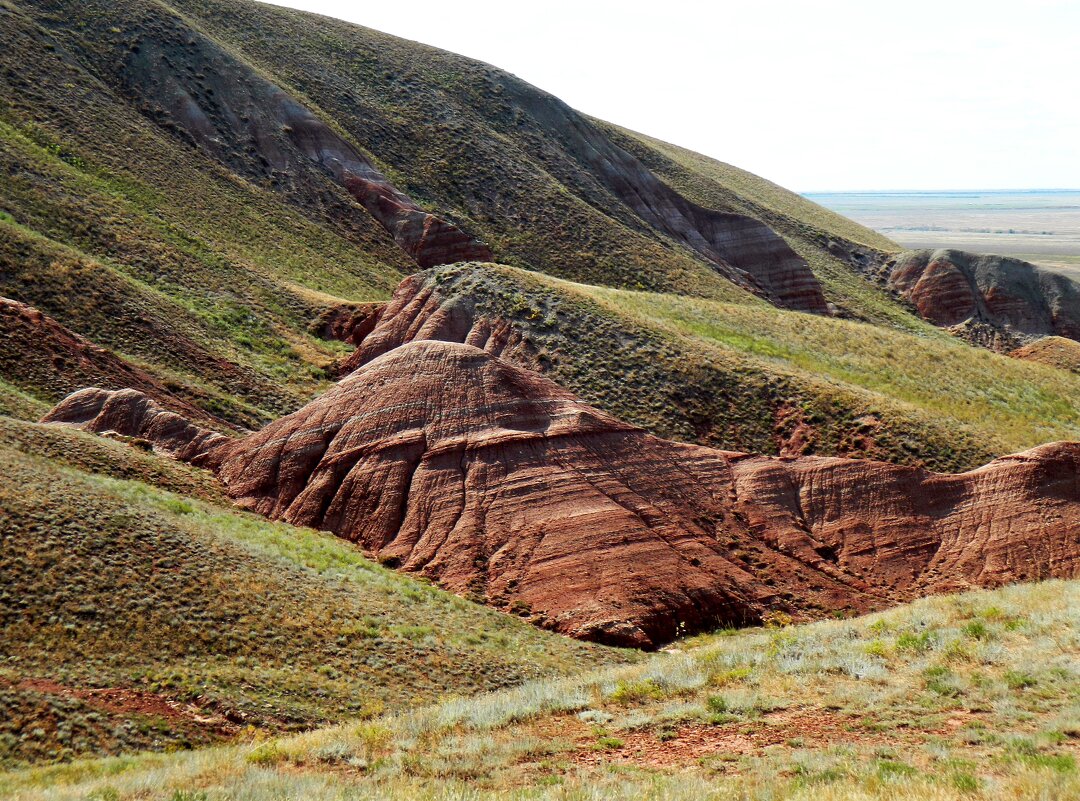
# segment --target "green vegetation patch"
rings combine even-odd
[[[559,637],[376,565],[349,544],[330,535],[279,524],[135,481],[85,473],[27,451],[56,454],[67,463],[89,468],[113,460],[111,471],[214,497],[195,470],[176,465],[114,442],[85,443],[85,434],[2,420],[5,444],[0,451],[0,607],[4,635],[0,644],[0,699],[12,705],[0,714],[0,762],[11,764],[147,748],[167,749],[257,730],[288,731],[409,706],[452,693],[472,693],[512,685],[537,677],[630,658],[620,652]],[[93,692],[101,688],[130,691],[138,697],[121,702]],[[176,704],[176,715],[139,713],[144,706],[167,709]],[[131,729],[122,725],[129,700]]]

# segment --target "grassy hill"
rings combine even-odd
[[[967,799],[1068,799],[1080,792],[1077,639],[1080,582],[1051,582],[930,599],[867,617],[787,628],[780,619],[770,628],[704,635],[642,663],[542,681],[472,699],[455,699],[399,714],[295,736],[191,753],[88,762],[0,775],[0,792],[13,799],[168,798],[625,799],[716,799],[738,797],[754,801],[819,798],[841,801],[871,798],[940,801]]]
[[[212,476],[126,445],[79,432],[0,418],[0,594],[4,633],[0,644],[0,762],[6,765],[148,749],[172,749],[233,738],[245,731],[286,731],[408,707],[450,694],[467,694],[512,685],[534,677],[630,659],[630,655],[561,638],[371,563],[352,546],[329,535],[277,524],[230,510]]]
[[[574,114],[548,95],[490,66],[334,20],[247,2],[21,2],[6,0],[0,10],[6,45],[0,56],[0,166],[8,177],[0,194],[0,293],[33,305],[89,339],[142,363],[188,398],[236,423],[253,425],[294,407],[320,389],[333,349],[309,336],[307,323],[335,301],[381,300],[415,265],[346,191],[317,169],[260,172],[255,143],[238,140],[223,143],[224,156],[199,147],[153,96],[140,95],[139,48],[166,41],[193,50],[168,68],[206,98],[214,97],[214,69],[271,80],[313,111],[421,205],[456,221],[492,245],[498,261],[577,281],[704,296],[738,302],[753,301],[695,254],[637,216],[581,159],[580,147],[540,113]],[[703,159],[675,175],[671,147],[635,140],[634,154],[655,167],[663,179],[709,207],[767,219],[819,270],[833,301],[858,316],[912,321],[898,306],[871,294],[853,268],[830,255],[826,240],[834,236],[883,250],[891,244],[870,232],[750,176]],[[630,139],[605,126],[601,131],[627,145]]]
[[[895,244],[753,174],[581,114],[498,68],[343,22],[242,0],[0,0],[0,295],[27,303],[151,377],[172,395],[238,427],[257,427],[324,392],[348,347],[313,334],[319,316],[340,304],[385,300],[418,265],[326,164],[298,158],[290,126],[246,127],[248,111],[294,103],[424,211],[438,215],[490,246],[497,264],[440,267],[428,274],[444,291],[523,330],[544,370],[589,401],[665,436],[743,450],[845,453],[956,470],[1051,439],[1080,437],[1080,375],[1059,365],[1011,360],[973,348],[924,323],[863,274]],[[319,797],[340,779],[358,783],[356,797],[463,794],[469,780],[493,797],[511,791],[558,797],[704,797],[709,782],[726,792],[728,767],[761,798],[872,791],[944,799],[970,791],[1033,796],[1076,781],[1066,752],[1076,738],[1058,656],[1076,654],[1058,601],[1076,596],[1073,584],[925,604],[875,623],[845,623],[692,642],[689,654],[622,671],[636,656],[564,640],[381,568],[336,539],[233,512],[210,477],[121,442],[33,424],[81,374],[54,353],[10,339],[0,343],[0,748],[3,766],[242,741],[230,749],[43,768],[0,778],[0,794],[33,797]],[[739,285],[672,230],[644,217],[591,155],[595,145],[655,177],[654,188],[711,213],[748,216],[765,224],[809,264],[836,316],[781,311]],[[772,756],[727,747],[686,774],[604,759],[632,744],[676,741],[685,727],[717,727],[724,744],[745,736],[726,727],[824,711],[843,726],[863,726],[849,706],[866,697],[915,733],[897,754],[830,751],[811,737]],[[527,707],[559,695],[574,745],[548,745],[554,720]],[[292,741],[265,738],[359,717],[370,720]],[[574,674],[575,680],[473,699],[533,679]],[[920,721],[964,702],[961,727]],[[1057,660],[1026,678],[1036,653]]]
[[[927,324],[904,330],[854,321],[828,319],[777,309],[765,303],[728,303],[706,299],[588,286],[497,265],[455,265],[424,272],[425,287],[434,292],[442,309],[457,309],[464,316],[508,320],[535,354],[527,361],[588,401],[665,437],[755,452],[799,451],[872,457],[902,463],[921,462],[941,471],[972,469],[998,455],[1050,441],[1080,437],[1080,382],[1073,373],[976,349]]]
[[[600,303],[609,336],[662,337],[666,366],[631,367],[642,359],[625,348],[615,360],[573,342],[574,329],[554,334],[575,364],[562,363],[557,377],[602,406],[613,375],[636,391],[608,399],[607,407],[664,435],[771,453],[803,415],[818,432],[812,451],[860,453],[954,470],[1042,439],[1074,435],[1076,410],[1070,379],[970,357],[980,370],[1002,371],[1003,395],[967,368],[973,385],[956,404],[943,397],[951,378],[935,369],[968,359],[862,274],[862,268],[897,247],[882,236],[740,169],[573,112],[548,95],[491,66],[336,20],[239,0],[6,2],[0,12],[9,45],[0,56],[0,165],[10,177],[0,193],[0,293],[26,302],[159,379],[173,394],[235,424],[252,428],[302,404],[327,386],[328,369],[344,348],[312,337],[311,322],[335,303],[384,299],[416,265],[327,171],[297,163],[282,171],[262,164],[284,144],[280,130],[202,147],[168,106],[168,92],[184,92],[209,109],[235,84],[269,81],[310,110],[421,206],[440,214],[489,243],[499,263],[597,288],[577,292]],[[635,213],[586,159],[574,125],[624,151],[691,203],[764,221],[810,264],[839,315],[875,324],[886,333],[829,320],[807,320],[811,334],[719,274],[702,257]],[[55,388],[25,380],[26,372],[0,376],[29,399],[56,402]],[[158,50],[169,90],[144,60]],[[877,421],[873,447],[861,448],[867,416]],[[932,370],[932,387],[914,386],[923,368]]]

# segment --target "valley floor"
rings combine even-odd
[[[1076,799],[1080,794],[1080,581],[1055,581],[928,599],[873,616],[790,627],[780,618],[767,628],[721,632],[686,640],[640,664],[595,670],[474,697],[458,697],[381,718],[275,739],[252,738],[229,747],[108,759],[33,769],[0,776],[0,796],[15,799],[449,799],[809,799]]]

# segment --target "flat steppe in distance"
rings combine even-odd
[[[1080,279],[1080,190],[962,191],[899,191],[821,192],[805,193],[808,198],[880,232],[907,248],[952,248],[976,252],[1014,256],[1060,270],[1075,279]]]

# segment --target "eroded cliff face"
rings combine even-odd
[[[118,76],[126,90],[141,99],[146,110],[167,129],[182,136],[237,172],[304,195],[305,201],[319,204],[317,184],[304,176],[311,171],[330,176],[382,225],[397,244],[421,267],[492,258],[491,249],[447,220],[425,210],[401,191],[362,153],[294,96],[265,78],[198,31],[177,20],[146,28],[136,44],[121,56]]]
[[[185,417],[165,409],[150,397],[134,389],[108,390],[90,387],[72,393],[44,417],[41,422],[71,425],[98,433],[109,433],[137,439],[170,456],[201,466],[214,465],[213,454],[222,446],[232,441],[229,437],[195,424]]]
[[[503,317],[485,314],[478,310],[471,297],[461,292],[444,293],[438,283],[425,276],[415,275],[405,278],[364,335],[353,339],[356,350],[337,365],[338,375],[346,375],[374,359],[406,343],[423,340],[437,340],[472,345],[523,367],[539,370],[535,345],[522,327]]]
[[[888,286],[914,304],[920,315],[936,325],[953,329],[992,347],[1000,341],[1000,349],[1039,337],[1054,335],[1075,340],[1080,339],[1080,287],[1064,276],[1015,258],[974,254],[953,250],[905,252],[886,265],[885,273]]]
[[[754,622],[771,609],[808,617],[838,610],[865,611],[925,593],[1080,573],[1080,444],[1060,443],[999,460],[969,474],[943,475],[883,463],[841,459],[756,457],[661,440],[588,406],[549,380],[468,344],[421,340],[389,350],[358,369],[327,394],[243,440],[210,439],[148,411],[136,394],[76,395],[56,408],[50,419],[162,441],[167,451],[212,467],[238,505],[274,518],[333,531],[386,562],[571,636],[622,645],[654,648],[685,630]]]

